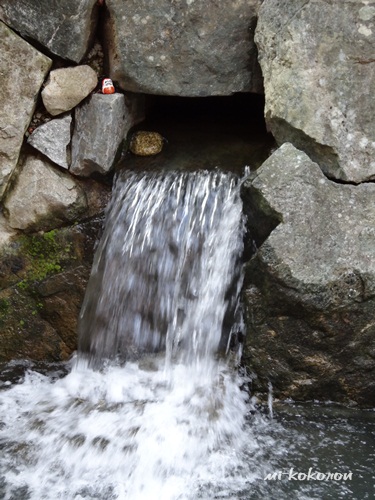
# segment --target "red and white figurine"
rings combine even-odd
[[[102,86],[101,90],[103,94],[111,94],[115,93],[115,88],[111,79],[107,78],[104,78],[102,82]]]

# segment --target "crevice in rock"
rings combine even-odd
[[[347,179],[345,173],[341,168],[338,155],[331,146],[320,144],[301,130],[294,127],[286,121],[278,117],[268,118],[269,126],[279,145],[289,142],[309,156],[311,160],[318,164],[326,178],[337,184],[344,185],[351,185],[355,186],[368,183],[375,183],[372,179],[360,182],[355,182]]]
[[[346,181],[342,177],[346,175],[340,168],[338,157],[333,148],[327,145],[320,144],[301,130],[294,127],[289,123],[283,119],[278,117],[268,117],[268,124],[276,139],[279,145],[289,142],[309,156],[311,160],[318,164],[326,177],[332,180],[342,179],[340,180],[344,182]]]
[[[337,184],[342,185],[346,185],[359,186],[365,184],[373,184],[375,183],[375,179],[373,180],[362,181],[357,183],[353,181],[339,179],[326,175],[327,178],[331,181]]]

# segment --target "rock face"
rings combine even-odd
[[[152,3],[152,9],[148,0],[107,0],[106,4],[109,14],[106,32],[106,38],[111,78],[118,81],[123,89],[135,92],[170,95],[191,96],[229,95],[235,92],[262,92],[262,80],[257,61],[257,53],[253,38],[258,8],[261,4],[261,0],[232,0],[225,2],[225,9],[222,2],[211,2],[208,9],[207,3],[191,0],[181,3],[159,0]]]
[[[77,67],[62,68],[51,71],[46,87],[43,89],[42,94],[43,103],[49,113],[54,116],[70,110],[79,104],[83,99],[87,97],[97,84],[97,76],[95,71],[88,65],[75,66]]]
[[[59,226],[63,223],[76,221],[84,212],[87,207],[86,197],[82,189],[72,177],[56,169],[46,161],[39,157],[30,155],[26,158],[14,187],[6,199],[4,203],[9,223],[12,228],[28,231],[48,230]]]
[[[288,141],[304,151],[317,162],[329,177],[357,183],[375,179],[375,129],[374,125],[375,101],[370,97],[374,92],[375,70],[374,58],[375,4],[371,2],[344,0],[338,2],[295,0],[284,2],[277,0],[265,0],[260,10],[255,39],[259,50],[259,58],[264,78],[266,101],[265,113],[268,125],[279,144]]]
[[[55,0],[1,0],[0,11],[0,19],[17,31],[23,36],[36,41],[45,47],[54,54],[62,58],[71,60],[77,63],[82,59],[89,47],[89,43],[93,36],[97,21],[97,12],[96,8],[97,0],[66,0],[62,2]]]
[[[88,176],[95,172],[106,175],[112,168],[118,151],[128,131],[134,124],[137,114],[132,114],[133,108],[128,106],[123,94],[116,93],[110,95],[94,94],[81,107],[76,109],[75,116],[75,127],[72,142],[72,165],[70,171],[76,175],[83,176]]]
[[[10,177],[17,164],[18,159],[25,131],[32,117],[39,90],[52,63],[50,59],[39,52],[0,22],[0,49],[1,53],[0,62],[1,83],[0,88],[0,198],[6,188]]]
[[[375,316],[375,184],[363,184],[359,186],[337,184],[325,178],[319,167],[302,152],[286,143],[269,158],[257,172],[254,179],[245,183],[244,199],[246,207],[257,207],[248,214],[255,237],[261,245],[247,265],[244,296],[247,309],[248,334],[245,356],[249,365],[259,377],[254,389],[265,389],[268,381],[272,382],[276,396],[298,399],[329,399],[339,401],[353,400],[369,406],[375,404]],[[263,232],[265,227],[272,231],[269,237]]]
[[[36,149],[46,155],[51,160],[58,165],[68,170],[70,163],[70,152],[69,147],[71,139],[71,130],[72,118],[71,113],[67,115],[50,121],[42,125],[35,129],[28,139],[28,143]]]

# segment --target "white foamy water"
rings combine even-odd
[[[143,361],[144,368],[135,363],[128,363],[122,367],[111,365],[99,372],[91,369],[80,361],[66,378],[51,383],[48,377],[30,371],[24,382],[3,393],[1,406],[2,424],[0,439],[7,442],[2,451],[0,462],[6,485],[4,498],[57,499],[95,498],[108,499],[159,499],[198,498],[212,482],[223,481],[227,490],[241,488],[243,479],[235,479],[235,472],[241,461],[242,431],[247,410],[245,400],[247,394],[239,390],[239,378],[229,371],[225,364],[218,363],[215,375],[211,372],[210,377],[196,369],[180,364],[175,365],[165,373],[163,360],[151,358]]]

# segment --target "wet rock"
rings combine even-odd
[[[161,152],[164,144],[164,139],[159,133],[155,132],[139,131],[134,133],[131,139],[129,148],[132,153],[139,156],[150,156],[155,155]]]
[[[75,127],[72,142],[72,163],[70,171],[75,175],[88,176],[95,172],[105,175],[112,169],[117,155],[128,131],[136,122],[138,116],[132,100],[119,93],[108,95],[94,94],[79,108],[75,112]]]
[[[63,341],[70,353],[77,349],[77,323],[90,271],[89,265],[82,265],[54,275],[44,280],[37,288],[37,293],[40,295],[43,306],[40,312],[41,317],[51,325]]]
[[[76,106],[93,91],[97,84],[97,74],[89,65],[82,65],[77,67],[61,68],[51,71],[48,82],[42,92],[43,103],[48,112],[54,116],[70,110]]]
[[[71,130],[72,118],[71,113],[67,115],[50,121],[36,128],[29,137],[27,142],[36,149],[45,155],[56,164],[64,168],[68,169],[70,164],[70,152],[69,147],[71,139]]]
[[[287,2],[276,0],[265,0],[260,10],[255,39],[259,50],[259,58],[264,78],[266,101],[265,110],[267,123],[278,143],[290,142],[307,153],[323,170],[330,177],[358,183],[375,178],[375,130],[373,123],[375,103],[371,96],[375,78],[374,50],[375,8],[363,2],[347,1],[338,2],[294,0]]]
[[[253,38],[258,8],[262,2],[258,0],[234,0],[211,3],[208,10],[206,3],[190,0],[181,4],[163,0],[153,2],[151,10],[149,0],[133,0],[125,2],[121,0],[107,0],[106,4],[109,14],[105,36],[106,47],[109,55],[110,77],[118,82],[122,88],[129,91],[156,94],[189,96],[229,95],[236,92],[262,92],[262,79],[257,60],[257,53]]]
[[[1,82],[0,89],[0,198],[3,194],[13,171],[16,167],[25,132],[33,114],[39,90],[51,65],[52,61],[31,46],[0,22],[0,50],[1,54],[0,63]]]
[[[55,168],[48,162],[41,157],[29,155],[25,158],[14,187],[10,192],[5,201],[4,206],[9,224],[13,228],[28,231],[46,230],[58,227],[63,223],[76,221],[79,216],[83,214],[87,207],[87,202],[84,192],[77,182],[69,175],[62,172]]]
[[[256,234],[260,247],[247,265],[244,297],[247,309],[248,336],[245,354],[246,362],[258,376],[254,389],[267,390],[268,380],[272,382],[276,396],[297,399],[353,400],[362,404],[374,405],[375,401],[373,377],[375,370],[375,247],[375,184],[363,184],[358,186],[338,184],[326,179],[317,164],[313,163],[306,155],[289,144],[284,144],[258,170],[253,180],[245,183],[244,201],[251,198],[262,216],[271,221],[270,228],[275,227],[269,236]],[[249,217],[257,218],[258,214],[253,212]],[[258,231],[255,223],[252,230]]]
[[[16,0],[2,0],[0,8],[0,19],[17,31],[24,37],[38,42],[53,54],[65,59],[71,60],[77,63],[81,61],[88,49],[97,24],[97,11],[96,6],[97,0],[67,0],[60,2],[45,0]]]
[[[71,352],[64,343],[61,338],[51,325],[40,317],[38,313],[38,305],[42,302],[37,302],[30,295],[16,289],[15,291],[11,290],[0,290],[0,361],[9,361],[13,359],[31,359],[37,361],[50,361],[67,360]]]
[[[0,248],[0,362],[23,358],[48,362],[68,359],[77,346],[77,320],[92,263],[95,242],[102,226],[102,219],[94,219],[85,223],[37,234],[26,236],[20,236],[11,243]]]
[[[77,179],[77,182],[84,192],[86,197],[87,203],[87,207],[85,212],[83,215],[84,219],[96,217],[102,215],[109,202],[111,195],[111,186],[103,183],[98,182],[92,179]]]

